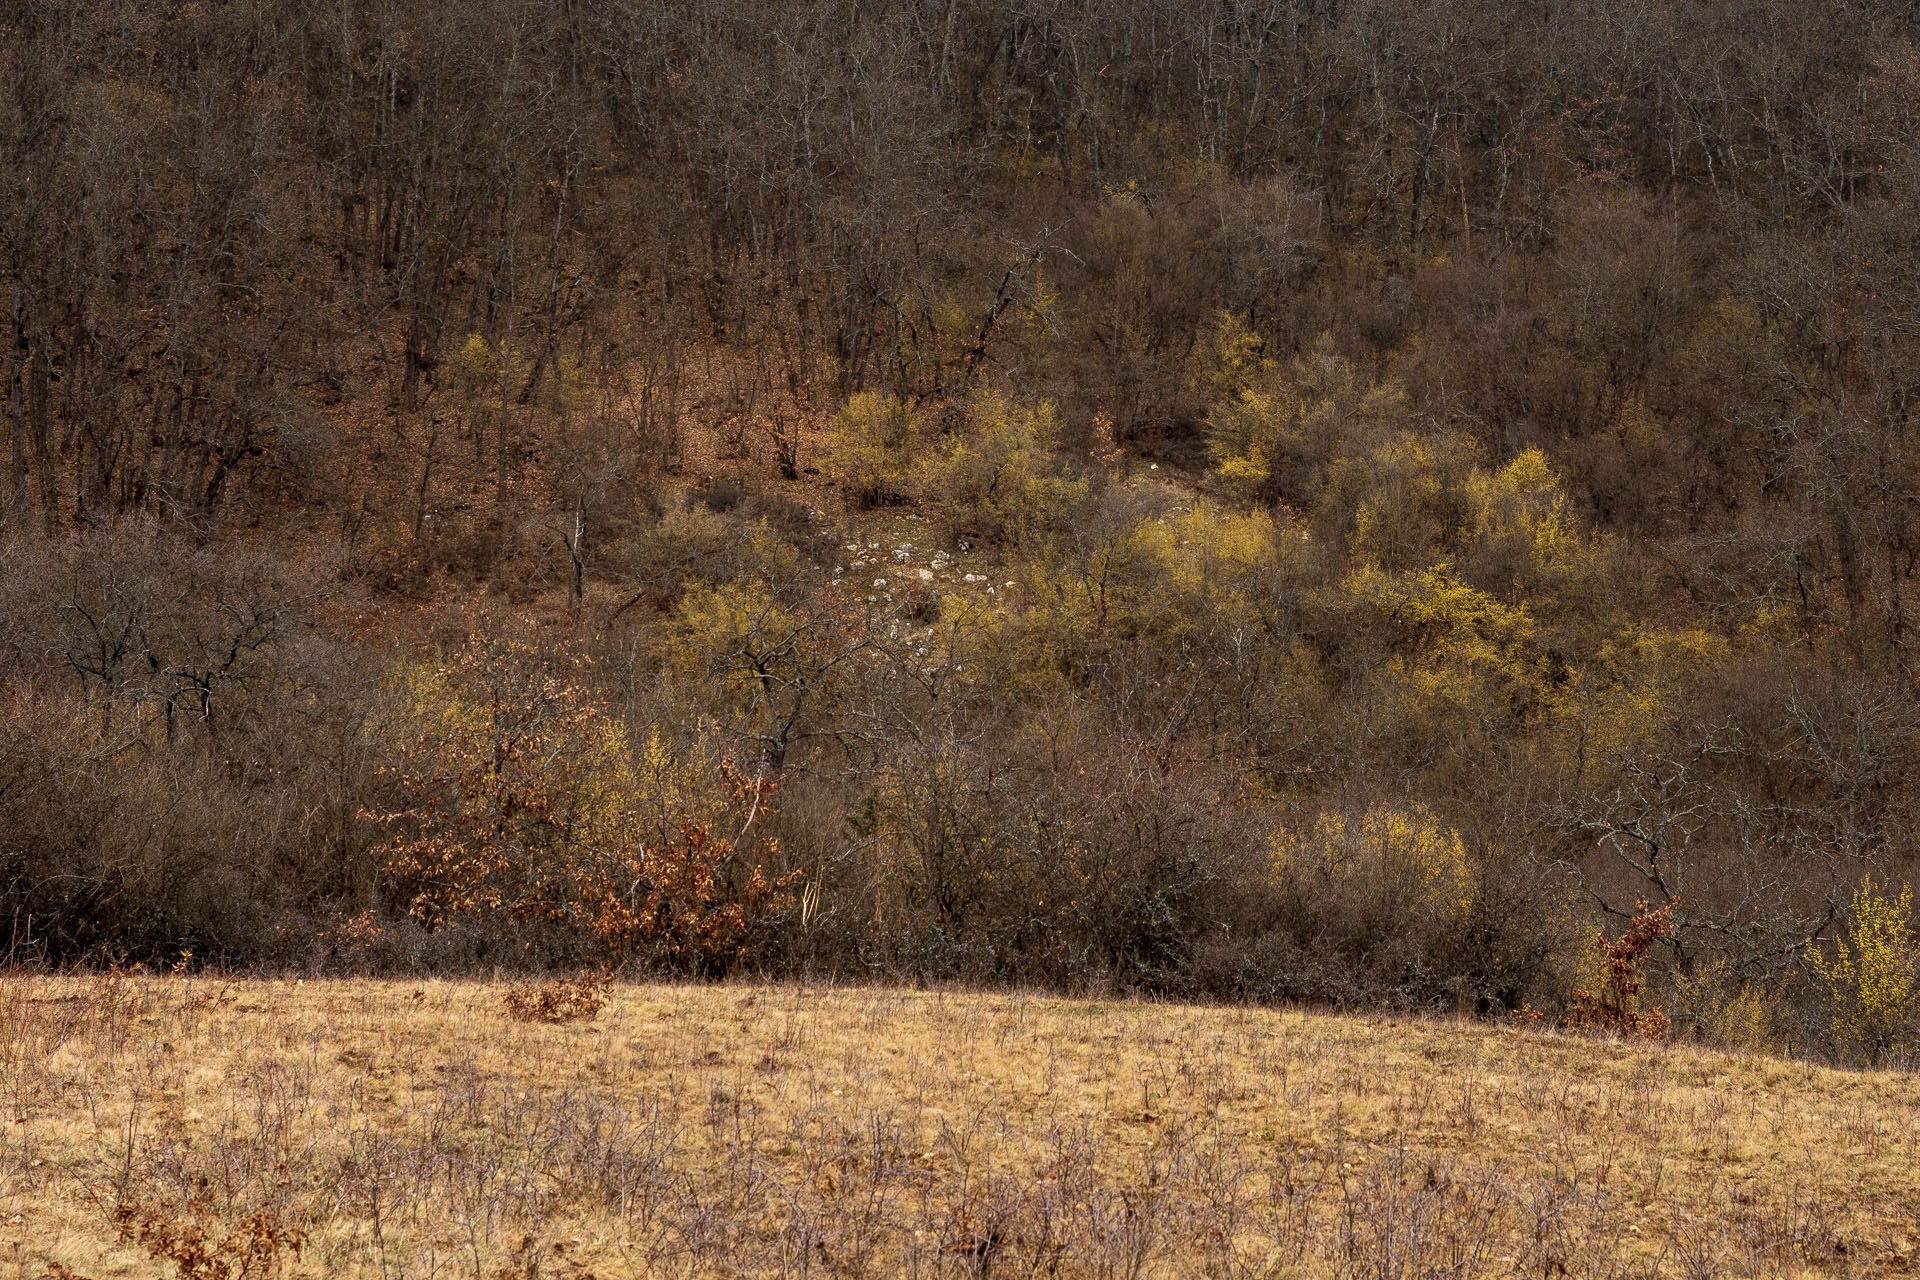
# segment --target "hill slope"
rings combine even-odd
[[[8,977],[0,987],[0,1050],[8,1122],[0,1132],[1,1245],[27,1275],[559,1276],[722,1275],[1876,1275],[1908,1270],[1920,1197],[1920,1094],[1909,1075],[1855,1074],[1678,1047],[1640,1048],[1468,1025],[1021,997],[798,988],[618,986],[596,1018],[556,1025],[511,1020],[499,985]]]

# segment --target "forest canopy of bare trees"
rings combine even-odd
[[[7,348],[0,552],[0,896],[15,961],[397,969],[614,965],[690,974],[815,972],[1501,1014],[1592,1009],[1607,939],[1644,939],[1651,1006],[1718,1040],[1884,1061],[1920,1040],[1920,953],[1910,905],[1920,748],[1908,601],[1920,552],[1920,10],[1890,0],[1496,4],[1489,0],[915,1],[20,2],[0,16],[0,280]]]

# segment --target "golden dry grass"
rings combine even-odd
[[[1475,1025],[1025,997],[782,987],[615,986],[597,1019],[553,1025],[508,1017],[503,986],[474,983],[262,982],[17,975],[0,979],[0,1057],[6,1121],[0,1145],[0,1274],[175,1275],[183,1268],[120,1236],[112,1217],[204,1251],[183,1273],[381,1277],[996,1276],[1884,1275],[1908,1270],[1920,1208],[1920,1094],[1911,1075],[1845,1073],[1765,1058],[1589,1041]]]

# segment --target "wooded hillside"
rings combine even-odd
[[[1722,1041],[1885,1061],[1920,1038],[1920,954],[1910,902],[1920,731],[1909,653],[1920,496],[1920,18],[1908,4],[1727,0],[1621,3],[1359,2],[491,0],[24,3],[0,16],[0,280],[9,314],[0,645],[0,907],[15,960],[454,970],[486,965],[847,973],[1629,1020],[1651,1010]],[[1593,929],[1622,937],[1638,907],[1646,991],[1603,980]]]

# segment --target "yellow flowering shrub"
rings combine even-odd
[[[1284,831],[1274,840],[1274,869],[1284,877],[1320,877],[1356,886],[1377,885],[1406,896],[1408,902],[1448,918],[1462,918],[1473,908],[1477,873],[1459,830],[1446,826],[1423,805],[1403,807],[1375,806],[1355,819],[1323,812],[1306,833]]]
[[[1365,454],[1336,464],[1321,505],[1328,511],[1352,504],[1352,527],[1347,536],[1348,551],[1356,562],[1391,572],[1411,571],[1450,557],[1469,543],[1474,517],[1467,489],[1480,450],[1460,435],[1400,433]]]
[[[876,505],[898,501],[909,495],[913,458],[913,415],[908,405],[897,397],[876,392],[862,392],[854,395],[827,425],[824,455],[825,468],[844,485],[850,498],[859,504]]]
[[[1641,625],[1628,628],[1601,643],[1587,660],[1570,672],[1566,686],[1555,700],[1553,715],[1570,732],[1566,741],[1590,756],[1611,757],[1628,755],[1651,741],[1685,706],[1689,684],[1729,656],[1730,648],[1725,639],[1702,628],[1672,629]]]
[[[1832,956],[1817,947],[1808,952],[1809,967],[1824,988],[1831,1014],[1831,1032],[1843,1050],[1874,1062],[1914,1040],[1916,1015],[1920,1013],[1920,937],[1913,928],[1913,896],[1911,887],[1903,883],[1897,896],[1877,885],[1868,874],[1855,889],[1843,930],[1836,939]]]
[[[1599,550],[1593,538],[1577,527],[1564,488],[1541,449],[1529,448],[1503,467],[1489,471],[1474,469],[1466,484],[1477,540],[1482,548],[1499,548],[1530,592],[1561,584],[1592,569]]]
[[[1461,715],[1503,714],[1537,689],[1535,620],[1524,606],[1506,604],[1460,580],[1444,562],[1419,572],[1388,573],[1365,564],[1319,598],[1330,610],[1346,614],[1350,624],[1388,652],[1380,671],[1409,723],[1452,723]]]
[[[1011,545],[1030,544],[1039,531],[1064,521],[1086,492],[1085,482],[1064,474],[1055,452],[1060,428],[1054,404],[1044,400],[1029,403],[997,392],[983,392],[973,398],[960,422],[919,465],[919,490],[944,506],[955,531],[972,531]]]
[[[1247,493],[1271,498],[1288,487],[1287,471],[1292,464],[1316,457],[1325,459],[1341,439],[1388,430],[1405,414],[1405,390],[1394,380],[1373,380],[1335,349],[1330,335],[1324,335],[1284,369],[1260,354],[1259,340],[1240,318],[1223,313],[1208,344],[1213,364],[1199,381],[1210,402],[1203,423],[1210,453],[1219,475]]]

